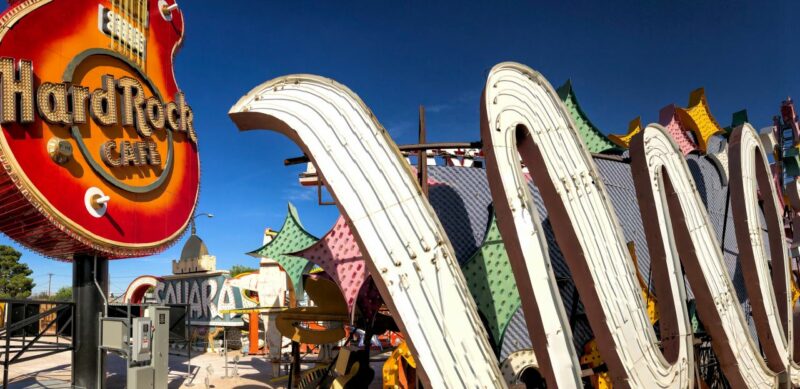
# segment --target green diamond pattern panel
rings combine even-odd
[[[564,103],[571,115],[577,126],[578,131],[590,152],[594,153],[611,152],[615,151],[617,148],[589,119],[578,103],[576,96],[572,88],[571,82],[569,79],[564,85],[557,89],[557,93]]]
[[[513,315],[522,303],[519,295],[510,263],[494,215],[492,215],[488,231],[482,244],[478,251],[463,265],[462,270],[474,299],[480,311],[486,320],[495,346],[498,351],[502,342],[502,338]]]
[[[265,245],[258,249],[247,254],[257,257],[271,258],[278,262],[288,275],[294,287],[298,299],[302,298],[303,291],[302,278],[304,271],[310,262],[304,258],[287,254],[301,251],[309,247],[318,241],[318,239],[306,231],[303,227],[298,217],[296,208],[289,202],[287,216],[281,229],[273,239]]]

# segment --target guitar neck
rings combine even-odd
[[[103,33],[111,38],[111,49],[127,57],[140,66],[144,66],[146,54],[146,39],[149,23],[148,0],[111,0],[109,9],[99,4],[98,11],[98,26]]]

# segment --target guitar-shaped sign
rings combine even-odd
[[[173,0],[23,0],[11,3],[0,19],[0,162],[0,230],[27,247],[51,257],[69,261],[76,253],[116,258],[150,255],[165,249],[181,235],[193,213],[199,190],[199,159],[193,113],[177,84],[173,72],[173,57],[180,46],[184,30],[183,17]]]

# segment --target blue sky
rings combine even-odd
[[[570,77],[581,103],[595,124],[606,132],[624,132],[630,119],[641,115],[644,122],[657,121],[659,108],[671,103],[686,105],[691,89],[704,86],[713,112],[723,125],[728,125],[732,113],[745,107],[756,129],[770,124],[782,99],[789,95],[800,96],[800,25],[795,21],[800,9],[798,1],[765,2],[629,1],[609,5],[604,2],[497,2],[275,1],[180,1],[186,20],[186,40],[176,59],[175,74],[195,112],[202,164],[202,178],[199,211],[215,213],[215,219],[199,219],[198,230],[222,269],[237,264],[256,265],[256,260],[243,254],[259,246],[264,227],[280,228],[289,200],[297,206],[302,220],[311,232],[321,236],[335,222],[336,208],[316,206],[316,193],[297,184],[297,175],[304,166],[283,167],[282,159],[300,155],[299,149],[281,134],[264,131],[238,133],[226,113],[242,94],[265,80],[292,73],[312,73],[331,77],[350,87],[370,106],[398,144],[416,141],[417,106],[425,104],[430,141],[478,141],[479,99],[487,71],[497,62],[512,60],[524,63],[543,73],[556,88]],[[132,279],[141,274],[161,275],[171,273],[170,259],[178,258],[184,239],[171,249],[153,257],[115,261],[110,266],[111,292],[121,293]],[[53,289],[71,284],[71,265],[45,259],[3,237],[0,242],[20,248],[37,284],[35,291],[47,290],[48,273],[53,273]]]

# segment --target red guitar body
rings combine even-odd
[[[97,255],[108,258],[122,258],[154,254],[165,249],[181,235],[193,214],[199,191],[199,158],[196,142],[185,132],[157,128],[147,137],[140,135],[134,126],[123,126],[119,107],[116,124],[102,126],[87,113],[86,123],[52,124],[37,113],[32,123],[15,122],[2,124],[0,140],[0,231],[35,251],[57,259],[70,260],[76,254]],[[92,91],[102,86],[103,76],[134,78],[143,86],[145,97],[156,97],[165,103],[177,99],[180,91],[173,74],[173,58],[183,39],[183,18],[179,9],[165,9],[174,1],[142,0],[22,0],[11,4],[0,18],[0,57],[32,61],[34,91],[46,82],[87,87]],[[112,166],[103,160],[104,143],[113,142],[118,151],[126,141],[132,144],[144,142],[154,143],[152,163]],[[56,163],[48,144],[55,141],[73,152],[66,162]],[[103,196],[109,197],[100,216],[89,207],[90,202],[98,209]],[[117,102],[122,99],[121,91],[116,88]],[[73,102],[69,115],[76,109]]]

